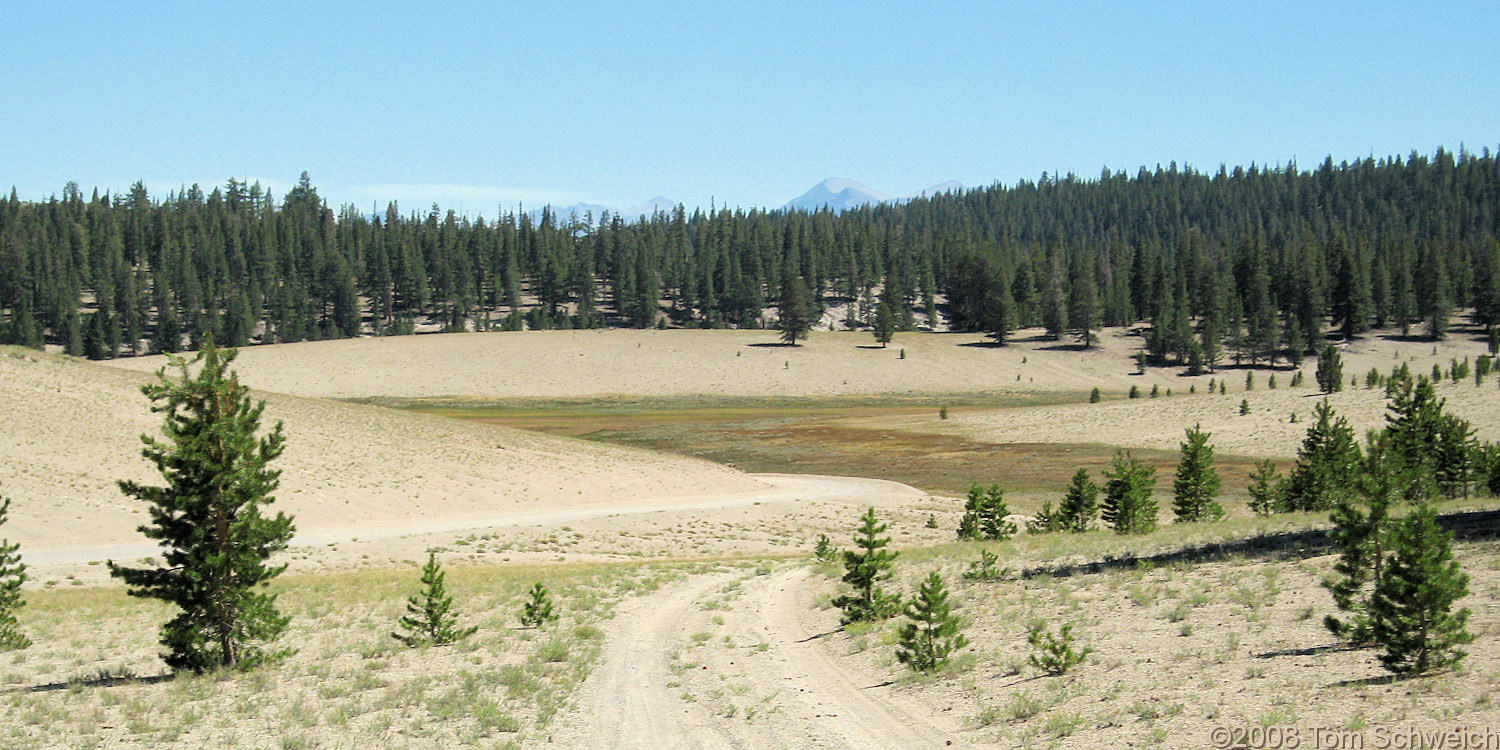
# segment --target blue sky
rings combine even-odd
[[[954,178],[971,187],[1072,170],[1083,176],[1175,161],[1210,170],[1224,164],[1302,164],[1459,147],[1500,148],[1500,3],[805,2],[551,3],[144,3],[16,2],[6,8],[0,58],[0,183],[33,200],[59,193],[65,181],[120,191],[139,178],[157,195],[190,183],[221,185],[230,177],[257,179],[283,193],[304,169],[329,202],[422,209],[431,203],[493,217],[499,205],[590,202],[626,207],[660,194],[693,205],[779,206],[825,177],[849,177],[898,195]]]

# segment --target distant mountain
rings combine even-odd
[[[679,203],[662,196],[657,196],[643,203],[620,212],[623,217],[630,219],[637,217],[650,217],[658,211],[671,213]]]
[[[879,203],[902,202],[915,198],[962,190],[964,186],[960,182],[950,180],[928,188],[914,195],[896,196],[885,193],[853,180],[838,178],[831,178],[822,181],[800,196],[787,203],[784,208],[791,210],[816,211],[826,207],[836,213],[852,208]]]
[[[886,193],[854,180],[839,178],[830,178],[822,181],[800,196],[787,203],[784,208],[790,210],[816,211],[826,207],[836,213],[862,206],[883,203],[896,203],[945,193],[962,191],[964,186],[956,181],[941,182],[912,195],[899,196]],[[679,203],[661,195],[637,205],[622,209],[594,203],[581,202],[566,206],[550,206],[529,211],[529,215],[533,223],[540,223],[544,210],[550,210],[555,225],[566,224],[576,218],[582,222],[587,215],[596,226],[604,212],[619,216],[627,222],[649,219],[659,211],[670,214]]]
[[[550,211],[554,225],[566,224],[574,218],[581,220],[587,215],[591,215],[596,224],[601,213],[608,208],[602,205],[581,202],[568,206],[547,206],[529,211],[528,215],[534,224],[540,223],[545,211]]]
[[[947,193],[956,193],[961,192],[966,188],[963,184],[955,180],[949,180],[925,189],[915,195],[909,197],[915,198],[919,197],[924,198]]]
[[[822,181],[800,196],[787,203],[785,208],[795,210],[816,211],[826,207],[835,212],[841,212],[847,209],[891,200],[895,197],[876,190],[854,180],[838,178],[830,178]]]
[[[651,217],[658,209],[669,213],[676,207],[677,202],[662,196],[658,196],[628,209],[619,210],[605,205],[581,202],[568,206],[548,206],[543,209],[537,209],[527,212],[534,224],[540,222],[544,210],[550,209],[555,224],[565,224],[575,218],[582,222],[587,216],[596,225],[605,211],[613,215],[617,214],[628,222]]]

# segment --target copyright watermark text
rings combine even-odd
[[[1215,726],[1210,729],[1208,738],[1211,746],[1220,750],[1500,750],[1500,729],[1478,726],[1436,728],[1406,727],[1372,727],[1355,729],[1285,726]]]

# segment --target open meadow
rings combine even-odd
[[[286,573],[271,586],[293,623],[282,643],[297,651],[283,662],[242,674],[173,677],[159,658],[155,632],[168,610],[126,595],[101,562],[154,558],[154,546],[135,530],[146,514],[114,486],[117,479],[157,483],[138,440],[161,426],[138,389],[165,360],[146,356],[100,363],[0,347],[0,493],[15,502],[0,536],[18,542],[32,573],[20,619],[34,646],[0,655],[0,747],[132,747],[409,748],[440,747],[1217,747],[1211,729],[1297,732],[1305,748],[1356,738],[1373,748],[1377,732],[1477,727],[1500,734],[1500,556],[1494,498],[1478,494],[1441,504],[1469,581],[1469,655],[1458,670],[1392,681],[1372,650],[1347,648],[1321,625],[1335,604],[1321,583],[1336,563],[1327,514],[1252,515],[1246,485],[1258,459],[1290,469],[1319,398],[1310,357],[1297,388],[1292,367],[1231,367],[1189,378],[1177,367],[1136,372],[1137,332],[1107,328],[1090,351],[1024,331],[1003,349],[970,334],[901,334],[885,349],[862,333],[815,332],[802,347],[775,346],[773,331],[611,330],[443,334],[246,347],[233,368],[288,432],[277,504],[297,521]],[[875,507],[900,555],[887,588],[909,594],[933,570],[948,582],[969,643],[943,671],[917,677],[895,659],[899,619],[839,627],[840,567],[812,557],[819,535],[846,549],[864,508]],[[1076,469],[1096,480],[1119,449],[1154,467],[1163,525],[1150,535],[1024,533],[1026,517],[1059,500]],[[1462,331],[1440,343],[1371,334],[1341,347],[1346,388],[1328,399],[1359,435],[1385,424],[1384,389],[1366,387],[1366,373],[1404,365],[1418,375],[1484,354],[1484,345]],[[445,564],[459,617],[479,630],[454,646],[407,649],[390,636],[429,549]],[[1201,524],[1171,524],[1172,478],[1186,427],[1212,432],[1226,518]],[[1021,534],[1005,542],[954,542],[967,487],[1000,484]],[[1486,441],[1500,440],[1500,378],[1442,380],[1436,393]],[[1089,659],[1061,676],[1027,665],[1029,626],[1073,623]],[[552,588],[562,619],[535,629],[517,623],[525,589],[537,580]],[[996,571],[967,578],[983,549],[998,556]]]

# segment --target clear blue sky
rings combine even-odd
[[[892,194],[909,193],[950,178],[974,186],[1070,171],[1094,178],[1102,167],[1130,170],[1174,160],[1208,170],[1224,164],[1302,164],[1450,148],[1500,148],[1500,3],[1123,2],[923,3],[904,2],[460,3],[96,3],[16,1],[4,9],[0,65],[0,183],[33,200],[59,193],[67,180],[117,191],[141,178],[156,196],[197,181],[207,189],[232,177],[259,179],[282,194],[304,169],[330,203],[368,207],[398,198],[406,212],[435,203],[493,217],[497,204],[589,201],[624,207],[661,195],[692,205],[779,206],[826,176],[850,177]]]

